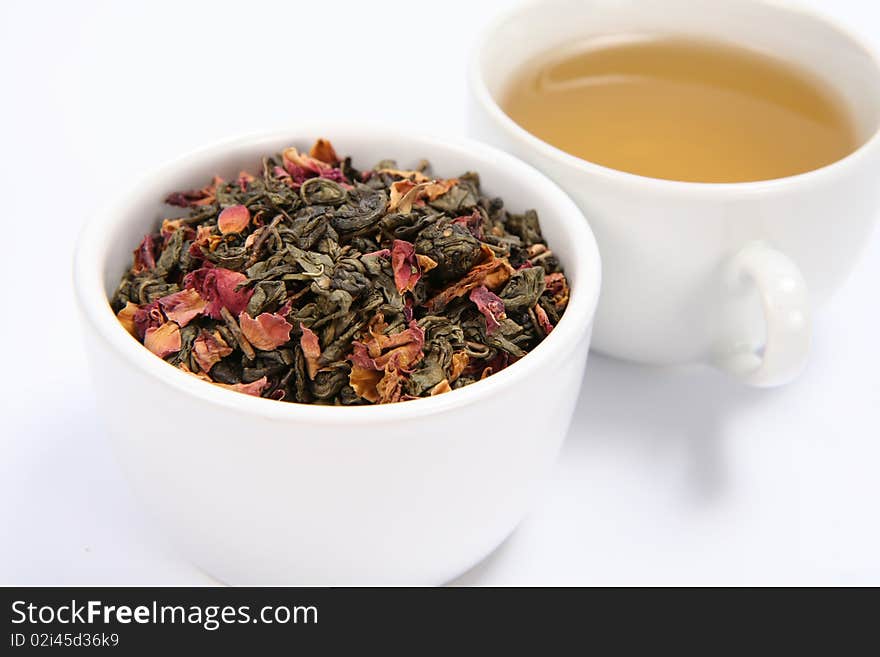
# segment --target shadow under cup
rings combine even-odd
[[[614,4],[599,0],[545,0],[525,5],[500,19],[485,32],[471,63],[470,132],[522,158],[555,180],[579,205],[594,231],[603,259],[603,288],[594,329],[593,348],[610,356],[656,364],[702,362],[718,365],[757,385],[773,385],[793,378],[803,365],[809,343],[810,308],[821,304],[843,283],[872,231],[880,200],[880,138],[880,67],[871,53],[847,33],[819,16],[756,0],[636,0]],[[504,113],[499,104],[509,85],[526,64],[542,54],[580,42],[616,35],[674,36],[739,45],[786,60],[835,92],[847,109],[860,144],[852,154],[825,167],[786,178],[744,183],[696,183],[654,179],[610,169],[565,153],[527,132]],[[730,364],[730,352],[738,351],[756,372],[767,352],[777,353],[790,351],[785,369],[751,380]],[[757,243],[788,273],[784,277],[752,272],[736,258]],[[781,333],[772,315],[787,285],[804,296],[795,310],[803,327],[794,330],[792,321]],[[798,333],[799,346],[786,348],[787,332]]]

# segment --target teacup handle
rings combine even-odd
[[[730,261],[725,279],[729,292],[742,291],[746,285],[755,285],[761,298],[766,329],[766,340],[762,354],[757,353],[755,345],[733,339],[721,347],[717,360],[718,366],[750,385],[765,387],[777,386],[790,382],[803,370],[809,352],[812,325],[807,287],[801,271],[791,259],[764,242],[756,241],[746,245]]]

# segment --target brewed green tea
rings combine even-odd
[[[330,142],[319,139],[307,154],[292,146],[276,156],[264,158],[258,174],[243,172],[229,182],[216,177],[202,189],[171,193],[165,201],[189,213],[163,219],[160,229],[144,237],[111,302],[122,325],[157,356],[200,378],[243,393],[293,402],[347,405],[394,402],[441,394],[485,378],[523,357],[552,331],[568,304],[569,286],[558,261],[542,237],[536,212],[508,213],[501,199],[483,195],[477,173],[465,173],[455,178],[435,178],[426,160],[406,171],[388,159],[363,172],[354,168],[350,158],[339,158]]]
[[[727,44],[679,38],[637,38],[581,44],[545,54],[528,63],[510,83],[501,104],[512,119],[541,139],[580,158],[615,169],[651,177],[695,182],[740,182],[778,178],[813,170],[841,159],[858,148],[856,132],[844,106],[834,92],[803,71],[776,57]]]

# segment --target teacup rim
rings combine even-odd
[[[151,169],[104,205],[85,222],[76,244],[73,265],[73,280],[78,309],[85,323],[123,360],[160,384],[172,386],[182,393],[230,410],[286,421],[300,421],[326,425],[374,424],[424,417],[466,406],[525,381],[532,373],[570,355],[590,333],[598,302],[601,284],[601,260],[594,235],[584,215],[567,193],[540,171],[512,155],[478,140],[404,130],[386,123],[316,120],[296,122],[292,127],[250,133],[219,140],[188,151]],[[124,329],[111,309],[102,277],[112,245],[101,239],[104,227],[120,221],[138,190],[154,178],[186,170],[231,151],[264,143],[305,140],[325,136],[342,145],[349,137],[377,141],[391,136],[418,144],[428,158],[440,148],[466,159],[491,160],[504,170],[504,174],[536,186],[536,192],[554,212],[566,239],[573,241],[575,257],[580,261],[580,280],[572,287],[569,304],[555,329],[522,359],[485,379],[441,395],[389,404],[354,406],[333,406],[276,401],[232,391],[194,377],[156,357]]]
[[[489,90],[482,72],[482,59],[485,48],[500,27],[535,6],[548,2],[548,0],[524,0],[496,17],[480,31],[480,35],[471,49],[468,60],[468,82],[471,92],[495,123],[513,139],[524,142],[532,149],[546,157],[574,170],[595,175],[626,185],[641,185],[662,192],[719,195],[737,195],[761,194],[786,188],[793,185],[809,183],[816,179],[837,175],[857,164],[880,145],[880,116],[875,131],[849,154],[824,166],[788,176],[763,180],[735,182],[712,182],[684,181],[652,177],[612,168],[578,157],[543,140],[522,127],[507,114]],[[880,82],[880,53],[863,39],[834,18],[784,0],[746,0],[752,4],[779,8],[791,13],[807,17],[836,31],[871,60]]]

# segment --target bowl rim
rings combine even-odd
[[[220,140],[187,152],[149,171],[87,219],[76,243],[73,267],[73,286],[79,310],[86,328],[125,362],[156,381],[208,403],[234,411],[272,419],[327,424],[372,424],[427,416],[470,405],[522,382],[541,367],[553,367],[560,359],[570,356],[579,343],[589,337],[601,287],[601,261],[595,238],[583,213],[566,193],[542,173],[506,152],[471,139],[414,133],[389,125],[366,122],[308,121],[286,129],[256,132]],[[108,228],[127,215],[134,195],[154,178],[186,174],[186,170],[204,165],[232,151],[266,143],[299,142],[324,136],[339,144],[367,139],[379,142],[392,139],[410,142],[427,156],[440,151],[475,162],[474,170],[480,171],[479,160],[490,161],[520,184],[533,186],[547,207],[542,214],[555,213],[564,239],[570,241],[581,272],[577,283],[572,286],[569,303],[555,330],[521,360],[482,380],[438,396],[395,403],[358,406],[333,406],[280,401],[242,394],[199,379],[156,357],[122,327],[112,310],[104,286],[104,271],[108,256],[117,245],[110,244]]]
[[[841,177],[880,147],[880,118],[876,129],[852,151],[843,157],[820,167],[792,175],[762,180],[735,182],[712,182],[684,181],[652,177],[616,169],[573,155],[543,140],[522,127],[503,110],[499,101],[490,91],[484,75],[484,59],[488,45],[497,40],[499,31],[512,21],[520,21],[537,8],[565,0],[523,0],[500,14],[482,28],[469,53],[467,68],[469,92],[495,124],[510,138],[551,161],[576,172],[590,174],[629,187],[638,187],[664,193],[698,195],[723,201],[728,198],[763,194],[818,180]],[[833,17],[786,0],[739,0],[764,9],[781,11],[808,19],[843,38],[854,51],[858,51],[869,60],[878,75],[876,83],[880,88],[880,55],[872,45]]]

